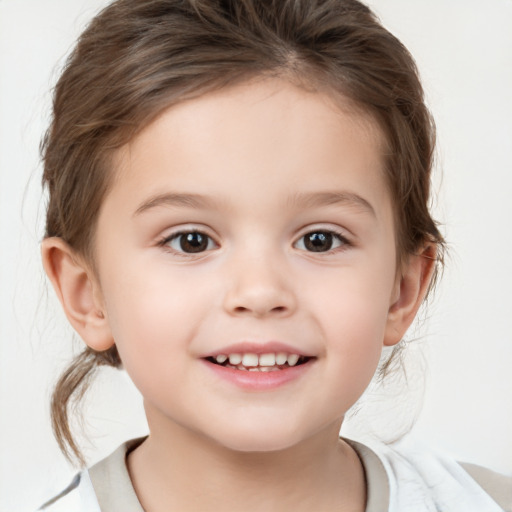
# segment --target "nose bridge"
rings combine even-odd
[[[284,261],[285,257],[276,246],[271,246],[268,239],[256,247],[252,243],[247,245],[242,249],[234,251],[227,263],[227,271],[229,275],[227,279],[228,287],[225,294],[224,307],[231,314],[251,314],[255,316],[276,315],[284,315],[289,314],[295,309],[296,299],[288,278],[287,267]]]

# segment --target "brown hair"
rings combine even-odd
[[[434,125],[425,103],[415,63],[406,48],[380,24],[369,8],[355,0],[117,0],[101,12],[81,35],[55,88],[52,122],[41,144],[44,167],[43,182],[49,193],[45,237],[60,237],[78,252],[93,261],[92,249],[96,222],[101,203],[112,182],[111,157],[114,151],[123,145],[167,107],[184,99],[259,76],[283,76],[297,83],[317,90],[324,89],[349,99],[357,107],[378,121],[387,142],[386,161],[387,181],[395,207],[398,253],[402,257],[418,250],[428,241],[443,247],[443,240],[428,210],[430,180],[434,143]],[[94,370],[101,365],[121,366],[120,358],[115,347],[102,354],[88,348],[76,358],[58,382],[52,398],[52,423],[59,445],[68,458],[74,454],[83,464],[83,459],[70,431],[68,414],[70,402],[81,398]]]

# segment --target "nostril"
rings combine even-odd
[[[239,306],[233,309],[235,313],[247,313],[251,312],[260,315],[264,315],[268,314],[277,313],[277,314],[287,312],[288,308],[284,306],[279,306],[267,309],[268,308],[250,308],[242,306]]]
[[[224,308],[231,314],[240,315],[240,316],[251,314],[260,317],[268,315],[274,315],[283,316],[292,312],[295,307],[295,298],[291,292],[283,289],[275,289],[263,285],[249,287],[248,285],[243,288],[238,287],[228,291],[223,303]]]

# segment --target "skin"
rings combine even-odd
[[[235,510],[242,502],[245,510],[365,510],[365,483],[361,464],[350,446],[337,438],[344,416],[367,387],[375,371],[383,345],[397,344],[414,318],[432,275],[432,259],[423,257],[431,246],[408,258],[404,267],[398,271],[392,204],[383,175],[382,136],[372,120],[321,93],[308,92],[280,79],[257,81],[208,94],[167,109],[115,156],[116,180],[102,206],[96,231],[94,268],[58,238],[43,242],[43,262],[72,324],[88,345],[101,351],[116,343],[125,368],[143,396],[150,430],[149,439],[129,455],[128,465],[137,495],[147,512],[170,510]],[[262,391],[248,390],[220,378],[204,364],[204,354],[222,353],[227,344],[243,342],[262,343],[280,341],[315,358],[301,376],[278,388]],[[177,233],[199,231],[210,238],[205,251],[184,254]],[[323,253],[307,250],[305,234],[335,232],[333,248]],[[194,201],[175,200],[180,194],[194,194]]]

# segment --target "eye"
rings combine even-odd
[[[177,252],[191,254],[204,252],[212,249],[216,247],[216,245],[212,238],[205,234],[198,231],[191,231],[185,232],[176,233],[164,239],[161,243],[162,246],[166,246]]]
[[[306,234],[299,239],[295,245],[296,248],[312,252],[326,252],[349,244],[348,240],[340,234],[331,231],[323,230],[319,230],[317,231],[313,231]]]

